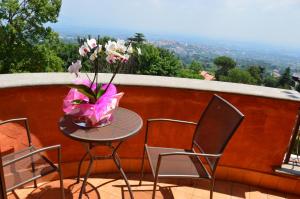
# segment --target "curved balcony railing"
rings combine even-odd
[[[182,120],[197,121],[212,95],[216,93],[228,100],[245,115],[245,119],[227,147],[217,170],[217,178],[261,186],[287,192],[300,194],[300,183],[299,179],[276,174],[273,169],[281,165],[289,144],[298,110],[300,106],[300,94],[295,91],[232,83],[176,78],[118,74],[114,81],[119,91],[126,92],[119,105],[137,112],[145,120],[149,118],[160,117],[172,118]],[[75,176],[78,162],[84,151],[80,144],[67,138],[59,131],[58,120],[63,115],[62,102],[67,93],[69,88],[63,85],[72,83],[74,76],[66,73],[38,73],[33,74],[22,74],[0,75],[0,120],[19,117],[25,117],[29,118],[34,143],[38,146],[45,146],[57,144],[62,144],[63,169],[65,177]],[[160,132],[154,135],[151,139],[155,145],[170,147],[190,147],[193,131],[193,127],[159,126],[152,129]],[[145,132],[144,126],[139,134],[125,142],[118,153],[121,157],[124,169],[128,172],[138,172],[140,168]],[[1,131],[3,137],[0,143],[2,151],[8,145],[12,147],[6,150],[17,150],[23,143],[21,134],[13,134],[18,126],[13,126]],[[97,164],[94,172],[113,172],[117,170],[111,161],[107,160]],[[108,82],[111,74],[99,74],[99,81]]]

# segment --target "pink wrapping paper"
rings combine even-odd
[[[110,119],[113,110],[118,106],[119,102],[122,97],[124,93],[117,93],[116,87],[111,83],[106,92],[97,100],[95,104],[83,103],[85,104],[73,104],[73,100],[83,100],[87,102],[89,101],[88,97],[81,93],[76,89],[72,88],[69,92],[65,98],[63,102],[63,110],[67,115],[71,115],[78,118],[84,118],[89,122],[90,122],[92,126],[97,125],[101,121],[106,121]],[[88,80],[82,80],[84,81],[75,83],[83,84],[89,86],[91,82]],[[101,87],[103,90],[108,86],[105,84]],[[96,87],[95,83],[92,87],[94,91]]]

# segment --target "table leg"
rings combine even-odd
[[[126,184],[128,188],[128,190],[130,194],[130,198],[133,199],[134,199],[132,191],[129,183],[124,171],[123,170],[121,166],[120,159],[117,153],[115,151],[113,154],[113,159],[116,165],[122,176],[125,181]]]
[[[80,172],[82,164],[83,161],[88,154],[88,152],[86,152],[81,159],[79,165],[78,164],[77,178],[77,183],[81,182],[80,181]]]
[[[79,199],[81,199],[84,191],[85,191],[85,189],[88,177],[89,177],[92,166],[94,159],[94,158],[91,153],[90,150],[90,146],[89,144],[86,148],[87,154],[89,155],[90,159],[87,171],[85,176],[84,179],[80,192],[79,197]]]

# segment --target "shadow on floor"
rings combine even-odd
[[[30,199],[60,199],[61,197],[61,189],[59,185],[59,181],[53,181],[45,183],[44,183],[39,186],[36,189],[31,187],[27,187],[23,189],[11,193],[8,198],[11,199],[25,199],[23,198]],[[82,180],[79,184],[75,179],[68,179],[64,180],[64,187],[65,199],[77,199],[79,195],[82,184]],[[103,197],[101,198],[96,186],[88,182],[86,187],[86,191],[83,195],[83,198],[98,199],[103,199]],[[25,197],[23,196],[26,195]]]
[[[178,179],[164,180],[160,179],[156,191],[156,199],[203,199],[209,199],[209,183],[204,180],[192,180]],[[108,174],[104,175],[95,175],[90,177],[84,194],[83,199],[129,199],[130,197],[127,186],[122,178],[115,174]],[[216,183],[214,193],[214,198],[244,198],[248,199],[253,198],[267,198],[290,199],[299,199],[299,196],[288,194],[242,184],[226,181],[217,180]],[[10,194],[9,199],[25,199],[23,198],[32,199],[60,199],[60,190],[59,181],[51,181],[53,182],[44,183],[36,189],[29,187],[16,190],[16,194]],[[139,183],[139,179],[137,175],[132,175],[128,174],[128,176],[133,193],[135,199],[151,199],[153,191],[153,178],[149,175],[144,178],[140,187]],[[77,183],[75,179],[64,179],[64,186],[66,199],[77,199],[83,182]]]
[[[143,186],[136,185],[136,186],[132,186],[132,191],[135,198],[140,199],[152,198],[153,190],[153,185],[141,185]],[[171,189],[173,187],[178,187],[176,186],[168,186],[160,187],[162,186],[157,186],[156,193],[156,198],[171,199],[175,199]],[[120,185],[116,186],[121,188],[122,195],[122,199],[129,199],[130,197],[130,195],[128,189],[126,185]],[[138,186],[141,188],[137,189],[133,189],[137,186]],[[148,188],[144,187],[146,186],[150,187]]]

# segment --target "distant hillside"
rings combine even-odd
[[[193,60],[197,60],[207,64],[211,63],[214,58],[220,56],[225,55],[233,58],[237,61],[238,65],[242,68],[246,66],[253,65],[258,65],[263,66],[271,70],[277,68],[281,70],[289,66],[293,71],[300,71],[300,54],[284,51],[275,50],[264,48],[266,49],[258,49],[248,48],[244,46],[229,46],[225,44],[223,46],[215,44],[192,44],[185,42],[179,42],[172,40],[158,40],[151,42],[156,46],[168,49],[174,52],[182,59],[184,63],[189,64]]]
[[[243,68],[243,67],[251,65],[257,65],[264,66],[269,71],[274,69],[278,69],[281,71],[287,67],[290,67],[293,72],[300,72],[300,52],[272,47],[259,44],[253,44],[215,40],[211,40],[196,38],[162,35],[146,35],[147,39],[156,46],[168,49],[176,53],[185,64],[190,64],[194,59],[203,62],[207,66],[211,65],[213,58],[224,55],[234,58],[237,62],[239,67]],[[122,31],[114,31],[100,30],[90,30],[91,34],[95,36],[98,31],[101,36],[108,35],[117,38],[125,39],[129,37],[130,33]],[[73,32],[60,29],[60,37],[67,42],[76,42],[76,38],[78,35],[82,36],[89,32],[88,30],[84,29],[76,34]],[[160,38],[170,38],[168,41]]]

